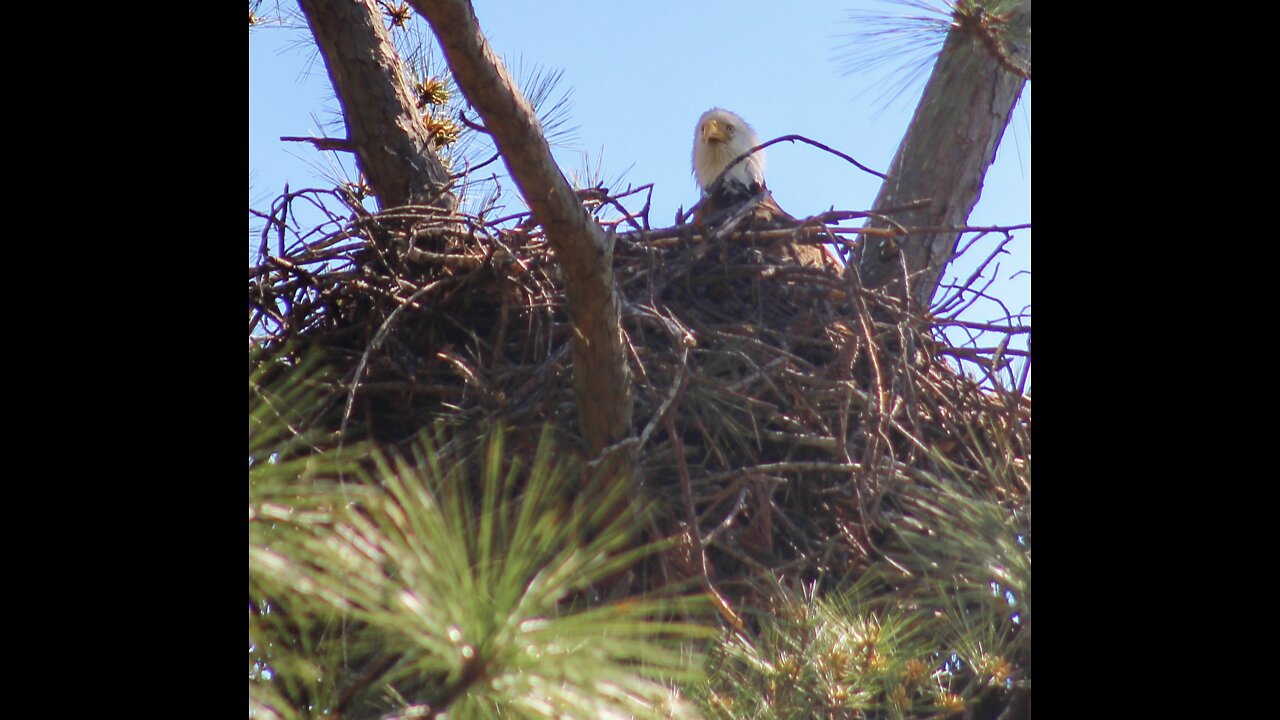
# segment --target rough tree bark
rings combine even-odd
[[[588,213],[555,162],[533,108],[527,102],[482,34],[471,3],[465,0],[410,0],[410,4],[429,21],[459,88],[484,121],[510,173],[537,222],[543,227],[562,271],[569,315],[574,329],[573,359],[575,392],[583,434],[590,454],[596,456],[607,444],[623,439],[630,433],[631,409],[630,376],[620,323],[620,309],[612,268],[612,241]]]
[[[409,204],[428,205],[452,212],[457,201],[448,190],[449,174],[431,149],[429,132],[421,120],[401,64],[374,0],[299,0],[326,66],[348,128],[346,148],[355,152],[364,174],[382,209]]]
[[[889,175],[874,204],[873,211],[929,198],[928,206],[892,216],[901,226],[936,228],[964,226],[981,193],[983,180],[1026,81],[1010,65],[1031,68],[1031,0],[1020,0],[1007,15],[992,15],[999,2],[986,2],[987,11],[968,10],[978,17],[962,18],[958,11],[906,134],[889,168]],[[853,258],[864,287],[885,289],[893,295],[926,307],[931,301],[947,264],[952,260],[959,238],[958,232],[919,233],[891,239],[864,235],[864,246]],[[866,227],[889,228],[890,224],[872,219]],[[993,39],[1005,55],[993,51]],[[908,283],[903,288],[904,264]]]
[[[612,274],[612,245],[602,228],[591,218],[554,162],[535,114],[481,34],[469,2],[415,2],[411,3],[431,24],[461,91],[484,121],[537,222],[543,227],[563,272],[568,309],[575,332],[573,348],[575,392],[585,444],[591,456],[629,434],[631,415],[630,377],[620,325],[619,303]],[[447,192],[448,174],[430,146],[430,135],[420,118],[398,57],[374,0],[299,0],[322,54],[347,124],[349,137],[342,145],[356,152],[363,171],[382,208],[408,204],[425,204],[453,211],[457,199]]]

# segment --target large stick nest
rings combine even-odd
[[[1014,503],[1029,503],[1030,399],[992,380],[1005,351],[950,347],[932,316],[857,287],[856,279],[832,270],[801,265],[776,248],[837,240],[826,230],[718,233],[707,239],[693,224],[650,230],[646,213],[625,212],[612,225],[616,274],[634,379],[634,449],[646,493],[660,499],[657,535],[682,534],[691,542],[661,560],[665,580],[699,575],[700,546],[724,584],[759,570],[808,577],[821,572],[847,573],[873,557],[882,528],[903,510],[902,491],[923,473],[963,479]],[[280,356],[320,356],[330,373],[330,400],[312,424],[330,432],[332,444],[366,437],[383,444],[405,443],[436,422],[460,428],[489,428],[499,421],[529,438],[547,421],[569,432],[577,422],[571,383],[571,334],[553,254],[539,228],[519,217],[490,221],[415,207],[374,214],[335,190],[345,212],[304,234],[286,225],[290,202],[333,206],[316,190],[277,199],[249,277],[250,341]],[[617,199],[601,191],[584,195],[590,207],[621,207]],[[698,520],[690,534],[690,507]]]

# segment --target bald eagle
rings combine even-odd
[[[794,227],[800,224],[798,220],[780,208],[765,185],[763,151],[757,151],[728,170],[718,187],[713,187],[716,181],[734,159],[761,143],[750,125],[737,114],[721,108],[711,108],[699,118],[696,129],[692,158],[693,171],[702,194],[695,216],[696,223],[704,227],[715,227],[737,213],[745,203],[754,202],[748,221],[748,228],[767,229]],[[788,255],[806,265],[821,266],[831,260],[830,253],[817,246],[786,243],[775,255]]]

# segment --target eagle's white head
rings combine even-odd
[[[704,195],[710,186],[731,161],[760,143],[755,131],[739,115],[720,108],[714,108],[702,114],[697,123],[692,159],[693,168],[698,184]],[[758,151],[736,165],[729,172],[725,182],[739,182],[744,188],[749,188],[754,184],[764,187],[764,160],[763,151]]]

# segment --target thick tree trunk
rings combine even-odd
[[[612,268],[612,241],[587,212],[555,162],[534,111],[513,82],[500,59],[493,52],[482,33],[470,2],[463,0],[410,0],[410,4],[429,20],[460,90],[482,118],[535,220],[543,227],[563,274],[569,315],[574,329],[573,361],[576,400],[587,447],[593,457],[608,444],[622,439],[630,433],[631,409],[630,376],[620,323],[619,303]]]
[[[397,54],[386,31],[375,0],[299,0],[324,60],[348,128],[348,141],[382,209],[409,204],[429,205],[452,212],[457,200],[447,191],[448,173],[430,147],[430,134],[421,120]]]
[[[903,227],[940,228],[964,226],[981,193],[983,180],[1026,80],[1009,68],[1019,66],[1030,68],[1031,0],[1023,0],[1002,20],[983,29],[977,22],[957,22],[948,35],[907,132],[889,168],[889,174],[873,206],[873,211],[928,199],[928,206],[892,216]],[[919,232],[891,239],[864,235],[864,245],[854,259],[864,287],[889,289],[891,295],[928,306],[945,269],[956,251],[959,234],[953,231]],[[890,228],[884,221],[871,220],[867,227]],[[1005,55],[993,51],[993,39]]]

